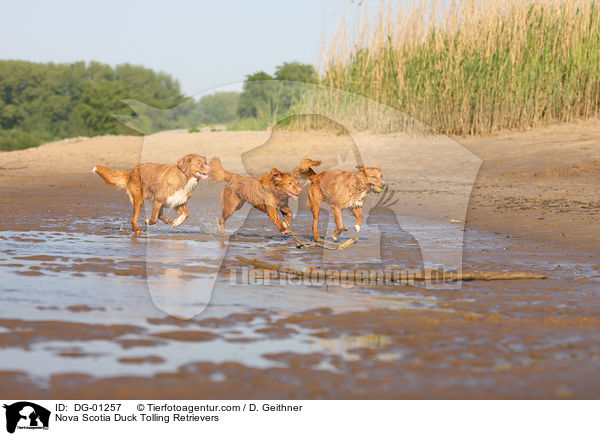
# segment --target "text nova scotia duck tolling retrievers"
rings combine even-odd
[[[225,232],[225,223],[227,219],[247,202],[259,210],[266,213],[282,234],[288,234],[289,230],[285,228],[279,217],[279,211],[283,214],[288,225],[291,224],[292,213],[288,206],[288,198],[296,199],[302,190],[298,185],[296,170],[292,173],[286,173],[273,168],[269,174],[257,179],[229,172],[223,169],[220,158],[213,158],[210,163],[212,169],[211,176],[216,182],[228,182],[222,193],[222,215],[219,221],[222,232]]]
[[[311,183],[308,193],[309,205],[313,215],[313,233],[315,240],[319,240],[318,225],[318,219],[323,199],[331,206],[337,227],[333,234],[333,239],[337,240],[341,233],[349,229],[343,225],[342,216],[342,210],[348,208],[356,218],[355,231],[360,232],[363,216],[362,207],[369,192],[379,194],[383,191],[386,184],[383,180],[383,176],[380,167],[373,167],[357,166],[358,172],[349,172],[337,170],[328,170],[317,174],[311,167],[320,165],[321,161],[314,161],[310,159],[303,159],[298,172],[309,178]]]
[[[99,165],[94,167],[92,171],[96,173],[108,184],[127,191],[133,207],[132,227],[137,236],[142,233],[137,223],[143,203],[147,198],[153,202],[152,217],[146,220],[146,224],[153,225],[160,219],[166,223],[172,223],[173,227],[180,226],[189,215],[187,201],[192,194],[199,180],[206,179],[211,169],[207,162],[207,157],[194,154],[189,154],[178,160],[177,165],[150,163],[142,163],[138,165],[131,171],[119,171]],[[179,216],[174,220],[165,217],[162,210],[165,206],[176,210]]]

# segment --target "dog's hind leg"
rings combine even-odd
[[[317,242],[320,238],[318,231],[318,222],[322,200],[322,194],[319,189],[316,185],[311,185],[308,194],[309,204],[311,211],[313,215],[313,223],[312,227],[314,239]]]
[[[236,194],[228,185],[224,190],[222,194],[222,215],[219,221],[220,228],[222,233],[225,234],[225,224],[227,220],[231,216],[244,205],[245,201]]]
[[[140,229],[137,223],[138,221],[142,206],[143,201],[138,201],[135,197],[133,200],[133,215],[131,223],[132,224],[132,228],[136,235],[140,236],[143,232]]]
[[[158,217],[162,214],[162,203],[155,200],[153,204],[152,214],[150,219],[146,219],[145,221],[147,225],[154,225],[158,221]]]
[[[189,215],[189,210],[186,204],[179,206],[176,211],[180,215],[173,221],[172,226],[175,228],[182,224],[187,218]]]
[[[347,231],[349,229],[343,225],[342,212],[342,211],[339,207],[335,206],[332,205],[332,210],[337,228],[336,229],[333,233],[333,238],[336,242],[337,241],[339,236],[343,231]]]
[[[133,214],[131,223],[133,230],[137,236],[141,235],[143,233],[138,226],[138,221],[144,200],[142,189],[140,184],[134,182],[130,182],[127,187],[127,190],[130,196],[133,206]]]

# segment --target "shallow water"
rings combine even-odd
[[[3,346],[0,350],[0,370],[19,370],[40,377],[75,369],[98,376],[126,374],[150,374],[175,368],[189,361],[206,360],[215,362],[238,361],[250,366],[263,367],[280,364],[264,358],[264,354],[288,351],[301,352],[322,352],[346,357],[353,347],[372,345],[361,336],[345,336],[335,340],[315,338],[306,331],[298,331],[281,338],[255,332],[284,315],[324,307],[340,312],[382,308],[436,308],[436,298],[397,291],[392,295],[368,289],[331,288],[299,284],[280,286],[276,279],[268,285],[233,282],[229,273],[222,272],[213,288],[201,287],[203,278],[215,276],[220,271],[223,255],[227,261],[241,255],[281,261],[288,250],[302,262],[322,254],[297,249],[289,237],[274,235],[272,225],[264,215],[254,216],[229,240],[197,220],[192,219],[179,229],[164,226],[150,229],[145,237],[133,238],[117,217],[57,221],[55,230],[51,221],[45,220],[45,231],[0,231],[0,280],[3,284],[0,294],[4,307],[2,318],[30,321],[58,321],[66,323],[125,324],[142,328],[144,333],[125,336],[119,339],[148,338],[162,331],[190,329],[184,324],[168,327],[152,325],[148,320],[167,316],[152,303],[164,298],[163,306],[202,314],[195,319],[221,318],[231,314],[265,312],[269,316],[257,317],[252,321],[213,327],[209,330],[219,338],[203,342],[167,340],[149,347],[133,347],[126,349],[112,340],[34,340],[22,346]],[[131,365],[118,360],[142,355],[159,355],[163,361]],[[205,303],[202,297],[209,289],[210,304],[202,313]],[[253,269],[245,268],[241,274],[247,274]],[[81,231],[82,227],[91,229],[89,233]]]
[[[239,228],[235,234],[225,238],[216,231],[214,208],[199,211],[177,230],[160,223],[139,238],[132,237],[126,225],[126,215],[115,206],[100,218],[56,219],[43,218],[43,231],[0,231],[0,297],[3,303],[2,320],[20,320],[16,326],[0,327],[0,371],[22,371],[41,381],[51,375],[68,372],[86,373],[98,377],[125,375],[151,375],[180,368],[191,362],[238,362],[254,368],[285,367],[285,363],[267,357],[272,354],[291,352],[302,354],[319,353],[325,357],[313,368],[343,374],[342,366],[329,364],[328,355],[349,363],[362,358],[352,350],[372,350],[369,358],[375,362],[399,361],[404,357],[403,346],[389,347],[392,340],[383,335],[353,334],[347,331],[319,337],[320,327],[296,325],[291,329],[277,324],[284,317],[328,307],[331,311],[323,314],[323,327],[331,315],[376,309],[453,312],[447,298],[462,302],[474,301],[472,297],[461,296],[460,282],[438,294],[400,286],[364,287],[325,286],[273,279],[267,284],[251,275],[255,273],[235,259],[237,255],[297,267],[312,265],[328,268],[359,268],[401,265],[414,268],[434,266],[447,255],[452,266],[461,261],[464,269],[531,270],[561,278],[557,285],[532,283],[526,299],[511,302],[514,308],[534,307],[547,299],[547,289],[569,282],[574,296],[556,302],[557,307],[577,307],[577,298],[597,296],[599,276],[594,267],[594,258],[587,254],[565,253],[558,249],[510,239],[503,235],[470,230],[465,233],[465,251],[457,251],[463,237],[462,224],[434,222],[407,217],[391,218],[384,214],[370,226],[368,218],[355,245],[341,252],[329,252],[318,249],[297,249],[291,238],[278,235],[267,217],[258,213],[233,218],[227,229]],[[485,283],[475,283],[470,289],[481,289],[481,301],[487,301],[491,312],[502,311],[504,301],[496,301]],[[305,209],[297,213],[294,226],[299,237],[308,240],[310,217]],[[135,326],[136,331],[116,332],[97,338],[94,325],[117,325]],[[536,348],[517,337],[503,339],[515,350]],[[457,338],[452,348],[458,355],[469,356],[469,346]],[[521,284],[505,282],[505,289],[523,290]],[[167,316],[165,311],[183,318],[195,317],[189,322]],[[55,321],[51,335],[43,321]],[[74,335],[70,335],[74,323],[83,323]],[[180,337],[180,332],[191,332],[198,337]],[[580,341],[582,337],[572,336],[567,341]],[[561,343],[556,337],[545,345]],[[342,237],[355,236],[352,230]]]

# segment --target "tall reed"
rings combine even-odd
[[[563,122],[596,116],[600,106],[600,7],[598,1],[572,0],[489,0],[460,0],[440,1],[415,0],[402,7],[383,0],[374,14],[361,5],[354,35],[350,35],[347,26],[343,26],[332,39],[329,50],[321,59],[324,69],[318,84],[358,94],[388,105],[443,133],[460,135],[487,134],[503,129],[521,129],[546,123]]]

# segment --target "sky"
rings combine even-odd
[[[59,63],[94,60],[114,66],[126,62],[165,72],[179,80],[183,93],[192,96],[235,83],[232,89],[237,88],[247,75],[261,70],[273,75],[276,66],[289,61],[317,64],[325,41],[327,47],[334,31],[345,14],[349,17],[355,16],[356,1],[341,0],[187,1],[176,0],[162,1],[128,1],[124,0],[84,1],[67,0],[39,1],[26,0],[16,1],[0,0],[3,19],[0,28],[0,59],[18,59],[39,62],[52,62]]]

